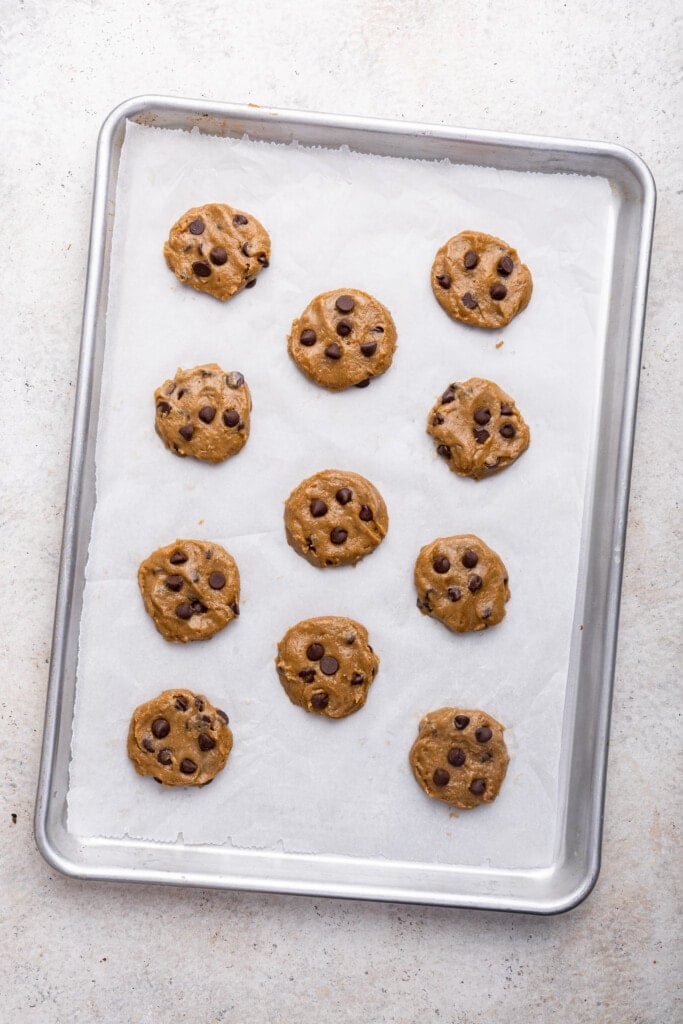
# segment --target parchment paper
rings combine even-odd
[[[564,175],[544,176],[220,138],[128,125],[117,193],[97,457],[97,497],[84,596],[68,809],[70,830],[80,835],[228,844],[242,847],[513,868],[543,866],[551,861],[556,823],[560,739],[573,616],[582,515],[602,357],[602,287],[606,271],[609,197],[606,180]],[[308,383],[287,356],[285,338],[292,320],[320,290],[359,287],[376,295],[393,313],[400,337],[393,367],[367,389],[331,394]],[[144,611],[136,580],[137,565],[154,549],[181,536],[218,540],[236,557],[242,577],[241,619],[209,641],[173,646],[163,640]],[[226,769],[207,789],[166,790],[136,775],[126,755],[127,726],[135,705],[180,684],[204,693],[229,712],[236,743]],[[293,622],[319,614],[346,614],[365,623],[382,663],[364,710],[340,722],[312,716],[288,703],[272,664],[277,641]],[[484,708],[506,725],[511,762],[501,795],[493,805],[458,813],[424,795],[409,772],[408,753],[423,713],[446,704]],[[287,546],[281,504],[301,478],[329,467],[358,471],[378,485],[388,505],[391,525],[384,544],[355,568],[316,571]],[[153,390],[177,369],[211,361],[245,373],[254,401],[251,438],[240,455],[217,467],[171,456],[155,435]],[[224,305],[177,283],[160,254],[169,227],[186,208],[220,200],[257,215],[272,235],[272,261],[255,286]],[[492,378],[515,397],[531,428],[531,448],[512,468],[480,483],[458,478],[439,460],[425,431],[427,411],[448,382],[474,375]],[[513,243],[532,270],[535,291],[528,309],[499,334],[451,322],[430,294],[429,273],[435,251],[448,237],[467,227],[489,232]],[[420,546],[438,536],[473,531],[500,553],[509,571],[512,595],[503,624],[479,634],[457,635],[418,613],[411,571]]]

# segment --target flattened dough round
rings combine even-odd
[[[416,560],[414,578],[418,595],[417,606],[423,614],[439,619],[450,629],[456,632],[479,631],[499,623],[505,615],[505,605],[510,597],[507,571],[499,555],[475,535],[458,535],[437,539],[422,548]]]
[[[250,392],[242,374],[238,371],[224,372],[218,364],[212,363],[185,370],[178,368],[173,379],[165,381],[154,393],[156,413],[155,424],[156,431],[166,447],[178,456],[190,456],[203,461],[218,463],[237,453],[245,445],[249,435],[251,403]]]

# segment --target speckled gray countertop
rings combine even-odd
[[[675,991],[677,902],[675,760],[680,621],[680,547],[674,534],[681,428],[678,355],[681,331],[680,22],[664,0],[556,3],[410,0],[180,2],[175,0],[0,0],[0,67],[3,111],[2,230],[4,261],[0,297],[3,319],[1,388],[5,450],[0,462],[0,537],[4,600],[0,644],[0,873],[1,1021],[60,1022],[323,1022],[589,1022],[593,1024],[673,1024],[683,1013]],[[658,207],[638,417],[609,766],[602,874],[591,897],[574,912],[552,919],[296,898],[72,882],[54,874],[34,848],[32,825],[73,407],[96,135],[104,116],[123,98],[151,92],[619,142],[638,152],[651,167],[658,186]]]

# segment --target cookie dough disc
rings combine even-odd
[[[173,642],[184,642],[209,638],[229,624],[239,613],[240,578],[237,566],[233,558],[224,548],[214,542],[183,539],[178,539],[172,544],[158,549],[142,562],[138,571],[138,580],[145,607],[157,629],[166,640]]]
[[[181,282],[224,301],[243,289],[255,285],[258,274],[269,265],[271,246],[268,232],[252,214],[241,212],[227,205],[214,203],[190,209],[173,225],[163,251],[167,264]]]
[[[251,397],[243,375],[237,371],[224,372],[218,364],[211,363],[185,370],[178,368],[175,377],[157,388],[154,396],[156,411],[155,427],[158,435],[169,450],[180,456],[192,456],[200,460],[218,463],[241,451],[249,436]]]
[[[151,776],[165,786],[201,786],[210,782],[225,765],[233,744],[233,739],[225,712],[214,707],[205,696],[196,694],[185,688],[165,690],[158,697],[137,707],[132,716],[128,737],[128,753],[138,774]]]
[[[500,557],[476,535],[459,535],[437,539],[422,548],[415,563],[414,578],[418,595],[417,606],[423,614],[439,619],[450,629],[456,632],[479,631],[499,623],[505,615],[505,603],[509,600],[508,573]]]
[[[464,231],[450,239],[437,252],[431,271],[431,283],[435,297],[444,310],[454,319],[477,326],[489,328],[501,328],[526,307],[531,297],[533,283],[529,268],[521,262],[516,250],[500,239],[475,231]]]
[[[428,713],[421,721],[417,737],[410,751],[409,759],[415,778],[427,795],[463,809],[469,809],[494,800],[498,794],[506,774],[509,758],[503,735],[504,727],[485,711],[445,707]]]
[[[312,300],[298,319],[294,320],[288,340],[288,350],[295,363],[310,380],[333,391],[343,390],[353,385],[362,387],[387,370],[391,364],[396,346],[397,333],[390,311],[373,296],[356,289],[340,289],[321,294]]]
[[[304,480],[294,489],[285,503],[285,527],[288,543],[314,566],[327,567],[354,564],[378,546],[388,530],[388,512],[382,496],[372,483],[358,474],[339,470],[324,470]]]
[[[513,399],[494,383],[486,379],[472,378],[464,382],[449,384],[429,413],[426,431],[435,439],[437,452],[458,475],[480,479],[502,470],[516,460],[529,447],[530,435],[529,430]]]
[[[292,702],[310,712],[333,718],[342,718],[360,709],[365,702],[369,688],[378,670],[379,659],[368,642],[368,633],[364,626],[350,618],[333,616],[324,616],[302,621],[289,629],[278,645],[276,668],[283,687]]]

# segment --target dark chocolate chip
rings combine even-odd
[[[299,677],[306,683],[310,683],[314,680],[315,676],[315,669],[304,669],[298,673]]]
[[[483,428],[479,429],[474,429],[474,437],[478,444],[484,444],[488,440],[490,436],[489,432],[486,429]]]
[[[307,649],[306,653],[307,657],[310,661],[320,661],[324,655],[324,648],[322,644],[318,643],[312,643]]]
[[[206,714],[202,714],[204,715],[201,715],[201,720],[209,724],[211,724],[212,720],[210,715]]]
[[[182,398],[186,393],[186,389],[183,388],[178,391],[178,395],[177,396],[178,400],[182,399]]]
[[[474,269],[477,265],[479,261],[479,256],[472,250],[470,250],[465,253],[464,260],[464,267],[469,270]]]
[[[380,325],[376,325],[371,328],[371,332],[376,333],[383,334],[384,332],[384,327]]]
[[[432,418],[432,426],[436,426],[440,425],[444,423],[444,417],[436,412]]]
[[[209,609],[198,599],[192,600],[191,606],[192,612],[197,614],[201,614],[205,613]]]
[[[230,722],[227,714],[220,708],[216,708],[216,713],[222,720],[226,725]]]
[[[433,781],[436,786],[441,787],[447,785],[450,780],[450,775],[445,769],[437,768],[433,774]]]
[[[497,266],[498,273],[504,276],[509,276],[512,272],[514,268],[514,263],[510,256],[506,255],[501,257]]]
[[[455,602],[461,599],[462,596],[462,592],[460,588],[456,586],[448,588],[448,596],[451,601]]]
[[[508,416],[513,415],[514,410],[512,406],[508,404],[501,404],[500,412],[502,416],[503,415]]]
[[[157,759],[160,764],[167,766],[172,763],[172,756],[171,751],[167,748],[162,748],[157,755]]]
[[[230,409],[223,412],[223,421],[225,425],[230,428],[233,428],[239,424],[240,420],[239,413],[235,410]]]
[[[168,415],[171,410],[171,405],[165,401],[161,401],[157,406],[157,412],[161,415]]]
[[[199,712],[203,711],[205,706],[204,701],[201,697],[197,696],[194,699],[194,703],[195,707]]]
[[[339,296],[336,300],[335,305],[338,311],[345,314],[350,313],[354,308],[355,304],[354,299],[350,296],[345,294]]]
[[[477,592],[483,586],[483,581],[481,577],[477,574],[473,574],[468,581],[468,587],[469,591],[473,594]]]
[[[483,619],[488,619],[491,615],[493,610],[492,605],[488,604],[483,607],[479,616]]]
[[[486,783],[484,779],[478,778],[472,781],[469,787],[470,790],[473,794],[478,796],[483,795],[486,789]]]
[[[326,692],[317,692],[312,695],[311,702],[312,707],[317,710],[322,710],[327,707],[330,698]]]
[[[207,424],[211,423],[215,417],[216,411],[214,407],[208,406],[204,406],[199,410],[198,415],[199,419],[203,422]]]
[[[202,261],[197,261],[192,263],[192,270],[197,277],[208,278],[211,274],[211,268],[208,262]]]
[[[174,702],[175,706],[178,710],[185,711],[188,709],[189,703],[187,698],[183,694],[176,697]]]
[[[240,613],[239,606],[237,602],[232,602],[229,604],[229,608],[233,611],[233,614],[237,617],[239,617]]]
[[[237,389],[244,384],[244,377],[242,373],[238,371],[232,371],[226,375],[226,384],[232,389]]]
[[[446,459],[450,459],[451,455],[451,451],[450,447],[444,444],[439,444],[436,449],[438,455]]]
[[[338,545],[344,544],[347,541],[348,531],[340,527],[335,527],[330,534],[330,539],[333,544]]]
[[[307,347],[310,347],[316,343],[317,337],[316,332],[311,329],[305,329],[300,336],[300,343]]]
[[[183,582],[183,577],[175,574],[171,574],[166,577],[165,583],[168,588],[173,591],[177,592],[181,589]]]
[[[212,749],[216,746],[216,741],[207,733],[201,732],[198,738],[198,745],[201,750],[206,752]]]
[[[192,423],[188,423],[179,428],[179,433],[186,441],[190,441],[192,437],[194,432],[194,427]]]
[[[449,763],[455,767],[460,767],[464,765],[466,760],[466,753],[460,748],[454,747],[449,750],[447,757]]]
[[[257,279],[254,277],[246,282],[245,286],[245,289],[249,289],[253,288],[256,284]]]
[[[149,737],[144,737],[142,741],[142,745],[144,749],[148,752],[154,752],[155,748],[152,739]]]
[[[453,723],[456,729],[461,731],[465,729],[469,724],[470,720],[469,716],[459,714],[454,717]]]
[[[491,414],[488,408],[479,408],[474,411],[473,416],[476,423],[484,427],[491,419]]]
[[[352,331],[352,325],[349,321],[345,320],[340,320],[336,326],[336,331],[339,336],[344,337],[348,336]]]
[[[170,563],[175,565],[180,564],[187,562],[188,558],[186,554],[178,549],[175,549],[171,554],[169,558]]]
[[[456,396],[453,388],[449,386],[444,392],[441,397],[441,404],[448,404],[454,401]]]
[[[223,589],[226,583],[226,578],[223,573],[217,571],[210,574],[208,581],[211,588],[215,590],[219,590]]]
[[[489,742],[492,737],[493,733],[491,728],[487,726],[480,726],[475,732],[475,737],[478,743],[484,743]]]
[[[184,602],[176,607],[175,613],[177,617],[183,620],[189,620],[191,617],[193,612],[192,607],[189,602]]]
[[[237,213],[233,218],[233,224],[239,226],[246,226],[249,222],[247,217],[240,213]]]
[[[189,758],[184,758],[180,763],[179,767],[181,773],[189,775],[195,773],[198,767],[196,763]]]
[[[325,655],[320,662],[320,667],[323,674],[330,676],[334,675],[339,669],[339,663],[333,656]]]
[[[338,490],[335,495],[336,499],[339,504],[344,505],[348,504],[352,499],[352,492],[350,488],[343,487]]]
[[[371,522],[374,517],[372,509],[367,505],[362,505],[359,514],[359,518],[364,522]]]
[[[491,286],[490,291],[490,295],[492,299],[500,301],[506,297],[507,293],[507,289],[505,285],[499,282],[496,282]]]
[[[490,751],[486,751],[479,756],[479,762],[483,764],[488,762],[493,759],[493,755]]]
[[[478,302],[471,292],[466,292],[462,297],[462,304],[467,308],[471,310],[478,308]]]
[[[241,249],[242,253],[247,257],[251,256],[250,247],[250,242],[246,242],[242,245]]]
[[[365,681],[365,677],[362,673],[354,672],[350,680],[350,685],[362,685]]]
[[[269,267],[269,260],[266,254],[262,253],[257,256],[257,260],[261,265],[264,269]]]
[[[478,556],[475,551],[468,549],[462,554],[461,561],[464,567],[470,569],[474,568],[478,562]]]
[[[205,229],[204,221],[200,218],[196,218],[196,219],[190,222],[188,226],[189,231],[194,235],[199,235],[203,233]]]
[[[215,247],[211,249],[209,256],[211,263],[217,266],[222,266],[227,262],[228,256],[226,250],[222,247]]]
[[[501,436],[507,439],[511,439],[515,437],[516,433],[516,427],[511,423],[505,423],[499,428],[499,432]]]
[[[437,275],[436,279],[441,288],[448,290],[451,286],[452,280],[450,275],[446,273],[442,273],[444,274]]]
[[[311,501],[309,508],[311,515],[316,518],[320,518],[326,514],[328,510],[328,507],[325,502],[320,499],[315,499]]]
[[[346,644],[350,646],[354,644],[356,640],[356,635],[352,633],[346,635],[345,640]]]
[[[325,348],[324,352],[327,357],[334,360],[339,360],[342,355],[342,351],[338,343],[334,342]]]
[[[449,559],[445,556],[438,556],[433,563],[433,570],[439,574],[445,574],[450,570],[451,566]]]
[[[370,383],[370,378],[361,381],[355,384],[354,387],[361,389],[368,387]]]
[[[371,357],[376,353],[377,349],[377,343],[373,341],[361,344],[360,349],[361,353],[366,357]]]
[[[151,726],[151,730],[155,738],[161,739],[167,736],[170,731],[170,725],[167,719],[161,717],[154,720]]]

